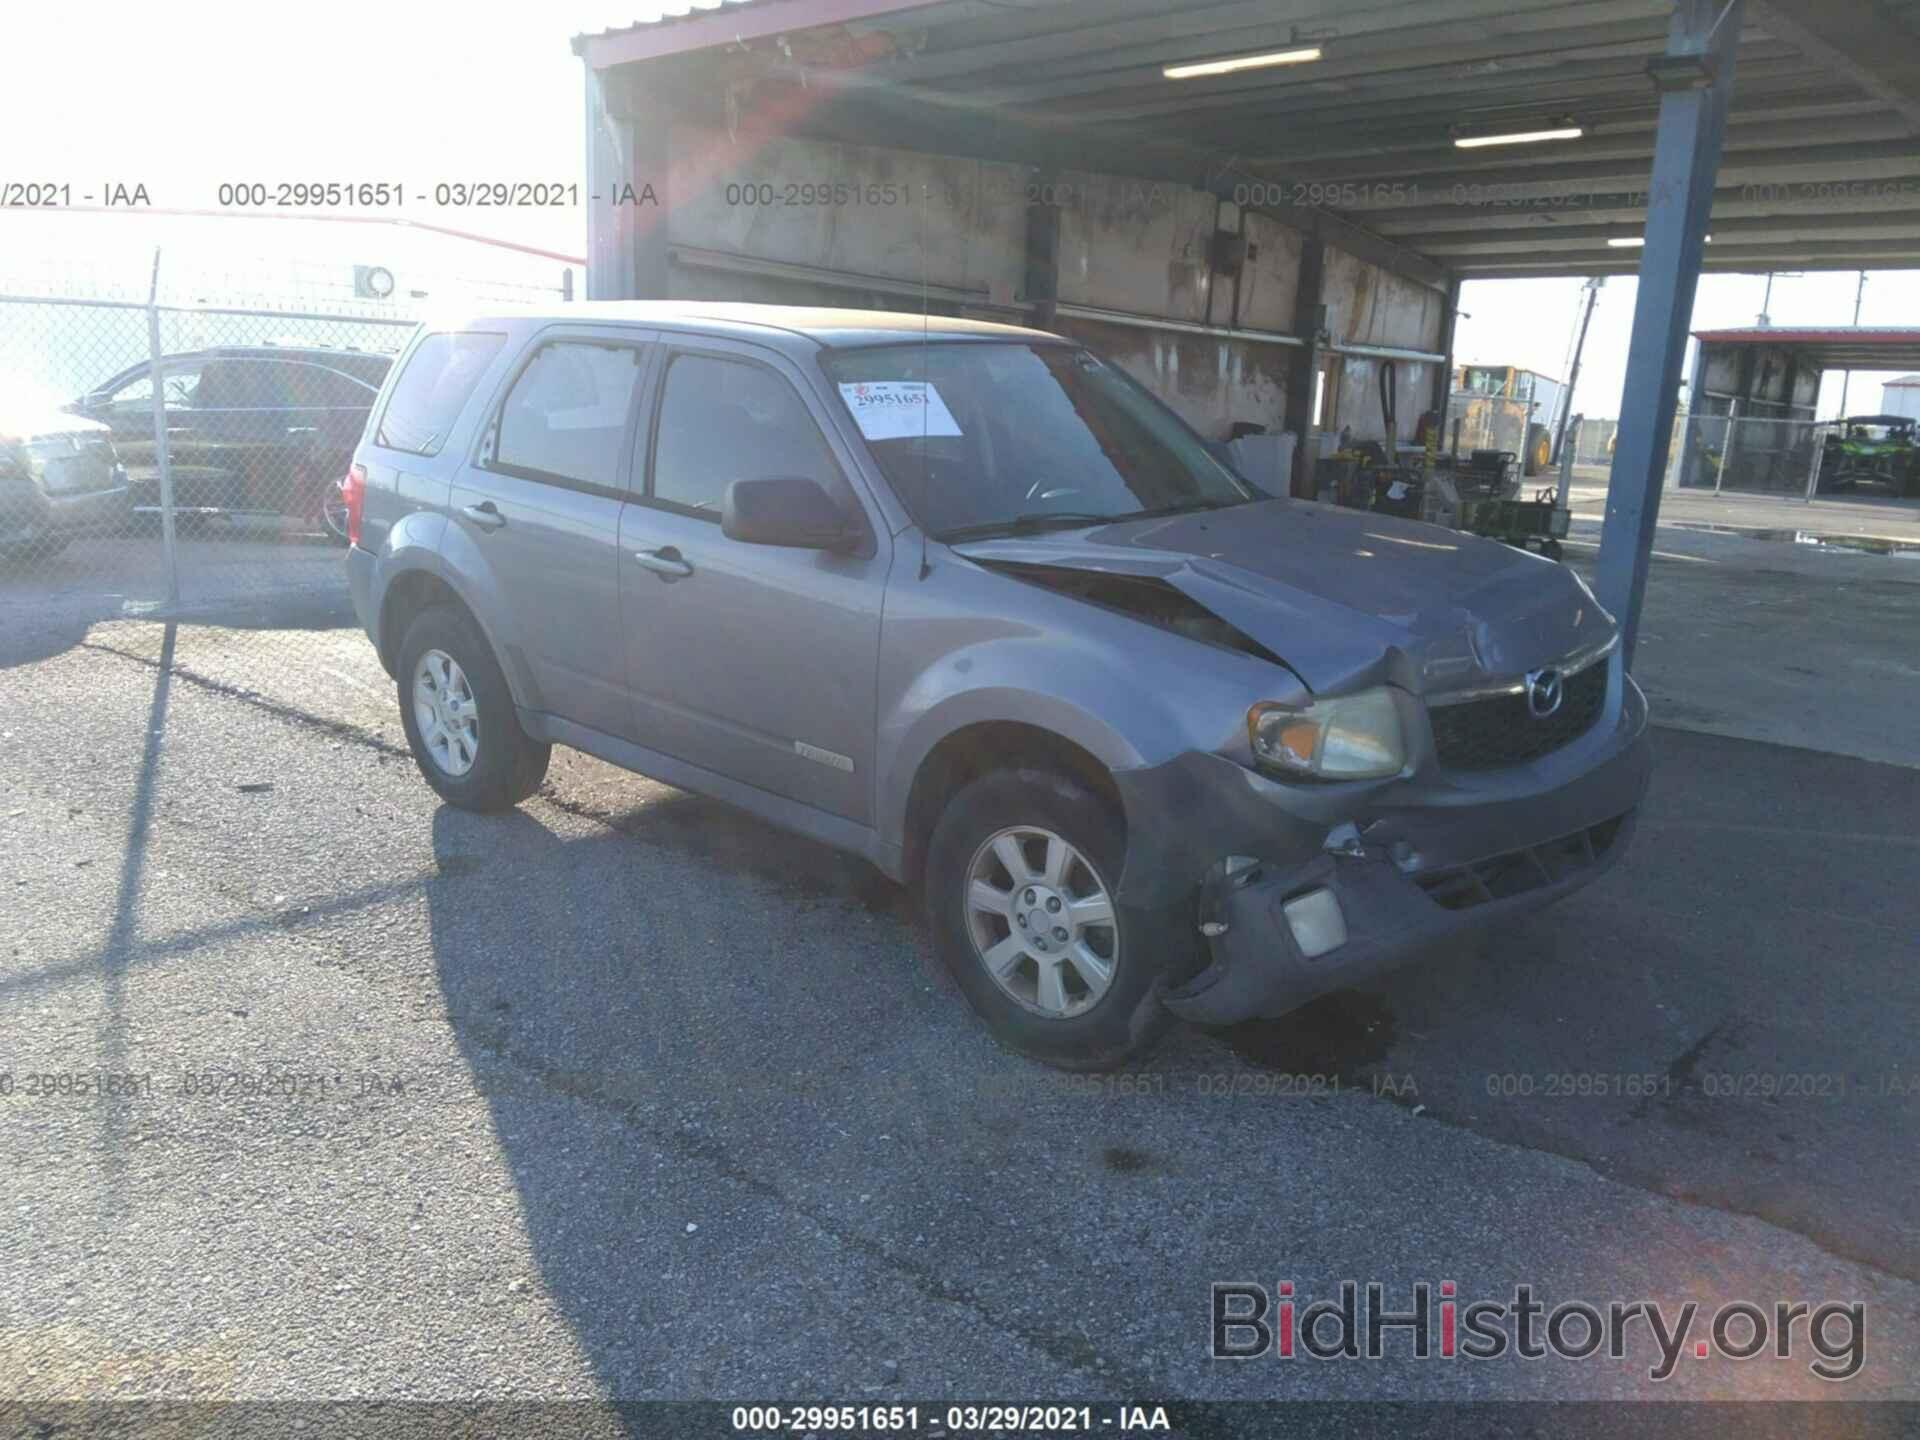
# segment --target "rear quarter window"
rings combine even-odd
[[[482,332],[442,332],[426,335],[408,356],[381,418],[375,441],[382,447],[425,456],[437,455],[482,375],[505,343],[505,334]]]

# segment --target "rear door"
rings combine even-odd
[[[469,405],[477,393],[490,394],[510,359],[508,334],[499,329],[484,331],[432,331],[420,333],[407,349],[380,416],[359,452],[366,466],[366,501],[363,519],[363,547],[380,553],[392,528],[414,514],[446,514],[454,476],[461,467],[481,425],[468,411],[487,407]]]
[[[281,363],[287,407],[282,419],[286,454],[286,487],[279,506],[285,514],[320,519],[322,504],[340,481],[378,391],[378,383],[370,383],[325,360],[289,360]]]
[[[444,555],[484,591],[490,626],[509,666],[523,679],[531,707],[611,735],[630,736],[632,713],[626,688],[626,653],[620,627],[620,521],[639,422],[638,394],[655,352],[653,333],[612,327],[561,326],[543,330],[532,340],[494,400],[472,459],[455,476]]]
[[[132,504],[141,509],[159,506],[157,463],[153,415],[153,370],[149,364],[120,377],[120,383],[83,409],[83,413],[110,425],[114,444],[129,473]],[[204,357],[197,355],[166,356],[162,362],[163,409],[172,465],[182,464],[181,457],[172,453],[177,444],[184,444]],[[184,504],[180,489],[176,489],[176,502]]]
[[[284,364],[277,359],[226,353],[207,359],[179,427],[168,412],[169,463],[178,504],[241,511],[279,511],[281,494],[288,488],[285,427],[288,399]]]
[[[639,742],[733,779],[860,823],[870,823],[876,666],[884,582],[891,548],[847,480],[852,458],[839,453],[820,403],[790,361],[761,347],[705,337],[663,338],[654,401],[645,490],[624,513],[621,574],[625,636]],[[720,533],[720,502],[731,480],[799,475],[815,479],[867,533],[859,549],[845,553],[744,544]]]

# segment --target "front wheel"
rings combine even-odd
[[[403,726],[418,769],[436,792],[455,806],[483,812],[507,809],[534,794],[546,772],[551,746],[530,739],[519,725],[509,686],[488,644],[469,615],[455,606],[436,606],[421,612],[409,625],[400,648],[397,676]]]
[[[925,904],[936,948],[964,994],[1003,1044],[1023,1054],[1069,1070],[1107,1069],[1147,1052],[1172,1020],[1158,998],[1161,978],[1189,970],[1197,946],[1188,908],[1144,909],[1121,904],[1116,887],[1125,855],[1124,822],[1081,783],[1056,772],[1023,769],[993,772],[972,782],[952,798],[929,840],[924,879]]]

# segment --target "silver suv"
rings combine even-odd
[[[344,484],[355,608],[396,685],[405,730],[423,776],[450,803],[481,811],[511,806],[536,791],[556,742],[751,811],[919,885],[935,945],[961,988],[1005,1044],[1058,1065],[1103,1068],[1143,1050],[1176,1014],[1206,1024],[1279,1014],[1468,929],[1498,925],[1589,883],[1622,854],[1648,777],[1646,700],[1620,664],[1614,623],[1575,574],[1519,550],[1422,524],[1261,495],[1150,393],[1078,344],[1024,328],[873,312],[664,302],[574,306],[552,315],[476,316],[418,333],[387,380]]]

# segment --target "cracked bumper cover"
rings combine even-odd
[[[1408,962],[1435,945],[1543,907],[1597,879],[1625,853],[1650,773],[1645,702],[1631,682],[1610,727],[1532,765],[1469,785],[1444,780],[1316,787],[1281,784],[1221,756],[1190,752],[1164,765],[1116,773],[1129,823],[1129,856],[1118,888],[1124,905],[1163,906],[1198,892],[1217,863],[1229,855],[1251,856],[1261,864],[1245,883],[1212,894],[1209,917],[1227,928],[1207,942],[1210,964],[1162,995],[1170,1009],[1196,1023],[1217,1024],[1281,1015],[1318,996]],[[1347,942],[1316,958],[1304,957],[1280,908],[1287,900],[1324,885],[1338,898],[1347,928]],[[1349,822],[1359,829],[1360,854],[1329,852],[1329,832]],[[1480,874],[1500,877],[1491,887],[1475,880]]]

